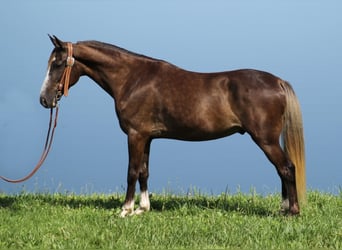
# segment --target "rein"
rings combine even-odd
[[[53,118],[53,108],[50,109],[50,115],[49,126],[46,138],[44,149],[39,161],[32,171],[26,176],[20,179],[10,179],[0,175],[0,179],[1,179],[7,182],[14,183],[19,183],[25,181],[33,176],[37,172],[44,162],[51,148],[56,126],[57,126],[58,114],[59,108],[57,102],[55,115],[54,120]],[[64,88],[64,96],[67,96],[69,87],[70,77],[72,67],[74,64],[75,60],[73,56],[73,52],[72,43],[67,43],[68,55],[66,62],[66,66],[59,83],[57,87],[58,92]],[[52,125],[53,119],[54,121],[53,126]],[[52,132],[51,130],[52,127]]]
[[[19,183],[24,181],[32,177],[38,170],[41,166],[45,160],[50,150],[52,143],[55,131],[55,129],[57,125],[58,113],[59,109],[57,104],[55,115],[54,122],[51,134],[51,130],[53,118],[53,108],[50,109],[50,115],[49,126],[45,143],[44,149],[39,161],[38,162],[34,169],[26,176],[20,179],[10,179],[3,176],[0,176],[1,179],[8,182],[13,183]]]

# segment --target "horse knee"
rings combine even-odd
[[[139,172],[133,167],[129,167],[127,178],[127,181],[130,185],[130,183],[135,184],[139,176]]]

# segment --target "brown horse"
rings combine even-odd
[[[281,180],[282,188],[283,208],[292,215],[300,213],[299,202],[305,201],[305,165],[302,117],[298,101],[292,88],[289,83],[269,73],[248,69],[214,73],[199,73],[186,71],[167,62],[136,54],[110,44],[94,41],[84,41],[73,44],[64,42],[55,37],[49,37],[55,46],[50,56],[47,74],[40,93],[40,103],[47,108],[54,108],[61,97],[63,91],[66,96],[69,86],[69,77],[71,87],[84,75],[90,77],[114,99],[116,112],[122,129],[128,136],[129,159],[126,197],[122,209],[121,216],[132,214],[139,214],[150,209],[150,204],[147,185],[149,174],[149,157],[151,141],[155,138],[168,138],[193,141],[200,141],[221,138],[238,132],[242,134],[247,132],[276,168]],[[140,206],[134,211],[134,195],[137,180],[139,181],[141,194]],[[283,135],[283,150],[280,144],[280,135]]]

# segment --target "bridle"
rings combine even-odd
[[[46,138],[44,149],[39,161],[33,170],[26,176],[20,179],[10,179],[0,175],[0,179],[12,183],[19,183],[24,181],[32,177],[38,170],[44,162],[51,148],[54,135],[56,126],[57,126],[58,114],[59,108],[57,103],[56,107],[55,118],[53,119],[53,108],[50,109],[50,115],[49,126]],[[71,69],[74,64],[75,60],[73,56],[73,52],[72,43],[68,42],[67,44],[68,52],[68,56],[66,62],[66,66],[62,75],[61,79],[58,84],[57,89],[56,99],[58,100],[58,96],[64,88],[64,96],[68,96],[68,91],[70,80]],[[53,120],[54,120],[52,131],[51,130]]]
[[[59,82],[57,87],[57,91],[61,93],[64,88],[64,96],[68,96],[68,92],[70,81],[70,76],[72,67],[74,64],[75,60],[73,56],[73,50],[72,43],[68,42],[67,45],[67,51],[68,55],[67,56],[65,69]]]

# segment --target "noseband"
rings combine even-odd
[[[72,43],[68,42],[67,45],[67,50],[68,56],[67,56],[65,69],[59,82],[57,88],[57,97],[60,97],[62,91],[64,88],[63,94],[65,95],[63,96],[68,96],[68,92],[70,81],[70,76],[72,67],[74,64],[75,60],[73,56],[73,50]],[[58,101],[59,98],[57,98]]]

